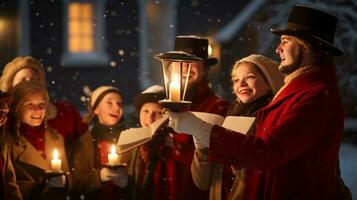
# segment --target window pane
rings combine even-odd
[[[73,53],[77,53],[90,52],[94,50],[93,36],[93,5],[89,3],[70,3],[68,11],[69,11],[68,16],[69,19],[68,24],[68,34],[69,38],[68,43],[68,48],[69,52]]]

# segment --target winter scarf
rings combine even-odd
[[[256,116],[257,111],[261,108],[269,104],[273,97],[274,96],[272,92],[269,92],[269,93],[253,102],[249,103],[242,103],[241,101],[237,100],[233,103],[231,104],[230,108],[229,108],[226,116]]]
[[[101,140],[105,140],[112,143],[116,142],[121,132],[127,128],[125,122],[124,124],[124,119],[120,120],[117,124],[114,125],[109,127],[101,124],[97,118],[94,118],[93,121],[93,126],[91,131],[92,133],[93,138],[97,141]]]
[[[28,125],[21,123],[20,126],[20,132],[35,148],[41,155],[44,159],[46,159],[45,148],[45,131],[46,133],[45,125],[43,124],[37,127],[32,127]]]

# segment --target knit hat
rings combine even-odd
[[[99,104],[104,97],[109,93],[113,92],[117,93],[121,96],[119,89],[113,86],[100,86],[92,92],[89,103],[89,111],[93,112]]]
[[[139,112],[143,104],[151,102],[156,103],[160,100],[164,99],[165,97],[165,90],[163,86],[159,85],[153,85],[146,89],[142,92],[136,95],[133,100],[133,104]]]
[[[2,75],[0,79],[0,90],[7,92],[12,88],[12,85],[13,79],[16,73],[20,70],[25,68],[29,68],[35,70],[39,75],[40,81],[44,86],[46,82],[45,77],[45,71],[43,65],[37,60],[30,56],[25,56],[27,57],[17,57],[8,63],[7,64],[3,70]]]
[[[10,107],[10,115],[14,121],[18,121],[22,118],[21,117],[20,109],[28,95],[39,92],[44,94],[46,102],[50,101],[49,100],[49,97],[47,91],[45,87],[42,83],[37,80],[30,80],[28,81],[23,81],[14,86],[15,87],[11,90],[11,94],[13,98],[13,99],[12,103]]]
[[[243,62],[249,62],[255,64],[263,73],[274,93],[276,93],[280,88],[283,84],[284,75],[280,72],[278,68],[279,64],[275,61],[269,58],[262,55],[254,54],[251,55],[243,58],[235,63],[233,69],[235,69],[235,66],[242,63]]]

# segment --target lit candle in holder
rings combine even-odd
[[[57,149],[54,149],[53,154],[53,159],[51,161],[51,166],[53,171],[61,171],[61,159],[57,158],[59,157]]]
[[[108,154],[108,164],[111,165],[116,165],[118,162],[118,154],[116,153],[116,149],[114,145],[112,145],[111,148],[111,153]]]
[[[169,100],[173,101],[174,102],[179,102],[180,100],[180,85],[179,78],[176,74],[175,76],[174,74],[173,79],[171,83],[169,83]]]

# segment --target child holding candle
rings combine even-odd
[[[128,173],[132,179],[130,187],[131,199],[136,200],[153,199],[153,195],[155,190],[155,184],[154,177],[156,177],[156,172],[161,171],[157,169],[158,165],[157,164],[159,159],[166,159],[166,156],[161,157],[161,152],[166,152],[167,145],[171,144],[165,144],[165,139],[170,137],[166,128],[157,133],[151,141],[135,149],[131,152],[133,157],[128,168]],[[165,92],[164,87],[157,85],[153,85],[135,96],[133,100],[133,103],[138,112],[140,125],[142,127],[148,127],[163,116],[164,108],[157,102],[165,98]]]
[[[115,146],[122,130],[126,128],[123,118],[123,111],[122,98],[118,89],[112,86],[102,86],[94,90],[90,98],[88,105],[88,115],[86,120],[90,122],[90,130],[80,138],[75,147],[73,158],[73,163],[75,183],[75,190],[73,196],[84,195],[86,199],[117,199],[123,196],[124,190],[128,181],[128,177],[123,167],[110,167],[122,163],[127,163],[130,158],[130,153],[117,155]]]
[[[64,199],[70,188],[71,178],[67,175],[61,175],[48,177],[45,172],[52,169],[51,161],[54,149],[58,149],[59,157],[61,164],[60,169],[65,172],[69,172],[65,151],[63,137],[54,130],[48,127],[46,121],[46,109],[48,105],[48,93],[42,84],[36,80],[19,82],[12,90],[13,101],[10,108],[9,123],[8,129],[12,151],[11,155],[16,174],[16,178],[22,195],[24,199]]]

